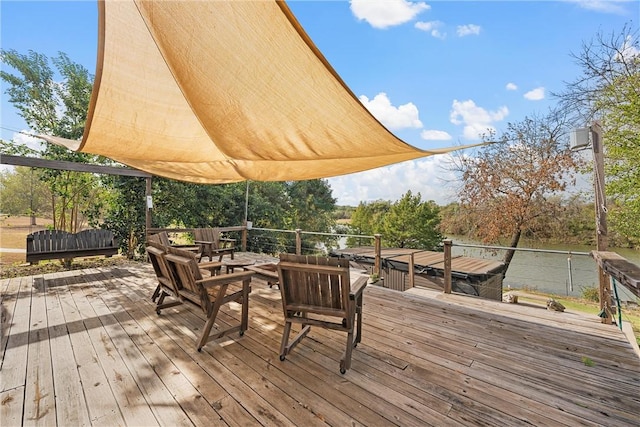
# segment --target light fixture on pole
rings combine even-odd
[[[607,213],[605,189],[604,162],[604,155],[602,141],[602,127],[598,121],[594,121],[590,127],[575,129],[571,132],[570,139],[570,146],[572,150],[581,150],[591,145],[593,156],[594,196],[596,227],[596,251],[601,252],[606,251],[608,247]],[[611,295],[611,289],[609,279],[603,270],[599,265],[598,269],[599,283],[600,315],[603,323],[612,324]]]

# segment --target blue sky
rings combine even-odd
[[[499,134],[508,123],[521,120],[528,115],[546,112],[555,102],[551,94],[562,91],[566,83],[581,75],[570,54],[579,52],[583,42],[589,42],[599,32],[606,34],[619,33],[626,23],[637,29],[640,18],[640,4],[637,0],[497,1],[443,1],[411,2],[404,0],[353,0],[349,1],[292,1],[287,3],[312,39],[352,90],[379,120],[398,136],[412,145],[425,149],[476,142],[479,133],[494,128]],[[52,57],[62,51],[93,73],[95,69],[97,37],[97,3],[93,1],[1,1],[1,48],[26,53],[29,49]],[[447,156],[435,156],[329,180],[338,204],[356,205],[361,201],[396,200],[408,190],[421,193],[423,198],[444,204],[453,200],[456,178],[443,167]],[[25,140],[23,136],[16,136],[14,131],[27,130],[27,126],[8,102],[2,84],[2,139]]]

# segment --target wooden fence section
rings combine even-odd
[[[203,313],[187,304],[165,310],[159,317],[150,298],[157,281],[149,265],[133,264],[109,268],[91,269],[0,281],[2,318],[1,417],[3,425],[269,425],[342,426],[346,425],[405,426],[446,425],[599,425],[636,426],[640,409],[640,361],[619,329],[570,311],[559,313],[537,308],[438,293],[436,299],[410,292],[397,292],[370,285],[364,292],[363,340],[354,351],[352,367],[344,376],[337,369],[344,337],[337,332],[315,329],[283,363],[277,356],[284,323],[279,290],[254,279],[249,308],[249,328],[243,337],[229,336],[209,343],[200,354],[193,349]],[[222,309],[218,319],[221,327],[237,322],[242,313],[240,307],[233,304]]]

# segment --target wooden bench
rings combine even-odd
[[[59,230],[42,230],[28,235],[26,245],[26,262],[31,263],[51,259],[66,259],[70,260],[76,257],[83,257],[105,255],[103,256],[110,257],[118,253],[118,246],[112,231],[108,230],[94,229],[90,230],[85,230],[75,234]]]

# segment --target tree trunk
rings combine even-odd
[[[57,221],[56,208],[55,196],[52,191],[51,196],[51,201],[52,209],[53,221],[54,229],[55,229],[57,225]]]
[[[505,277],[510,264],[515,254],[515,249],[510,249],[506,251],[503,261],[504,265],[502,272],[503,278]],[[517,248],[521,235],[521,231],[519,227],[518,229],[512,236],[511,242],[509,246],[511,248]]]

